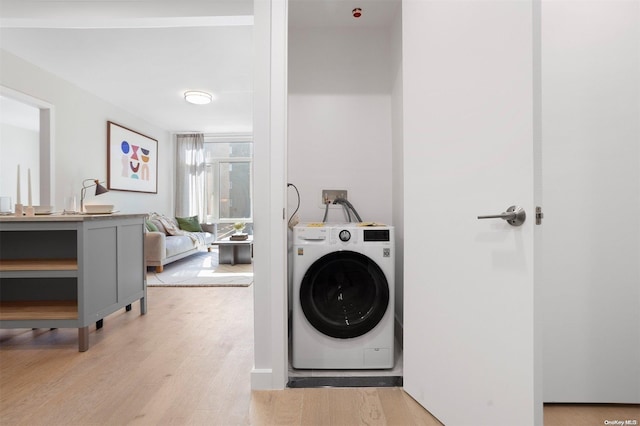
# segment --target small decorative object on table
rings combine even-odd
[[[231,235],[229,239],[233,241],[242,241],[247,240],[248,236],[248,234],[244,233],[241,232],[243,231],[245,227],[245,223],[241,222],[237,222],[233,224],[233,228],[235,229],[235,234]]]
[[[31,182],[31,178],[30,167],[28,170],[28,205],[24,211],[26,216],[31,217],[35,216],[35,210],[32,204],[32,197]]]
[[[13,215],[13,212],[11,206],[12,206],[12,202],[11,197],[3,196],[1,197],[0,198],[0,216],[4,216]]]

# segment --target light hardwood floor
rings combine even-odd
[[[253,359],[252,288],[148,288],[148,314],[140,317],[137,302],[131,312],[120,311],[106,318],[102,330],[91,329],[89,351],[82,353],[77,351],[77,331],[68,329],[50,330],[0,330],[0,425],[250,425],[440,425],[438,421],[399,388],[317,389],[289,389],[282,391],[250,391],[250,375]],[[545,425],[605,425],[604,420],[640,419],[638,406],[552,406],[545,408]]]

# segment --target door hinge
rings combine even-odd
[[[535,221],[536,225],[541,225],[542,223],[542,219],[544,218],[544,214],[542,212],[542,208],[538,206],[537,206],[535,210]]]

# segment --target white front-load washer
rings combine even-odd
[[[299,369],[384,369],[394,367],[394,272],[395,252],[393,227],[348,223],[340,224],[330,223],[298,224],[293,231],[292,318],[292,367]]]

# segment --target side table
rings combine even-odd
[[[250,234],[246,240],[232,240],[228,237],[212,242],[211,245],[217,245],[219,248],[219,264],[229,264],[233,265],[238,264],[248,264],[252,263],[252,250],[253,238]]]

